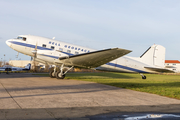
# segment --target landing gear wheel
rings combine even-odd
[[[64,79],[65,77],[65,75],[61,75],[61,71],[57,71],[55,75],[57,79]]]
[[[142,76],[142,79],[146,79],[146,76]]]
[[[54,73],[54,70],[52,70],[49,72],[49,76],[52,78],[55,78],[56,77]]]

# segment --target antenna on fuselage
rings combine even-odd
[[[51,38],[54,40],[55,38],[56,37]]]

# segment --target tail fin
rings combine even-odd
[[[25,67],[26,70],[30,70],[31,68],[31,64],[29,62]]]
[[[140,57],[140,58],[142,61],[143,62],[149,65],[153,66],[162,67],[164,68],[165,58],[165,48],[163,46],[159,45],[153,45],[149,48],[148,49],[148,50],[143,53]]]

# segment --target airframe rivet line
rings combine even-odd
[[[19,107],[21,110],[22,108],[13,97],[8,91],[2,83],[0,81],[0,83],[9,95],[13,100]]]

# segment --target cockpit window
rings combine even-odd
[[[17,37],[17,39],[24,39],[21,37]]]
[[[18,37],[16,38],[24,41],[26,41],[26,38],[24,37]]]

